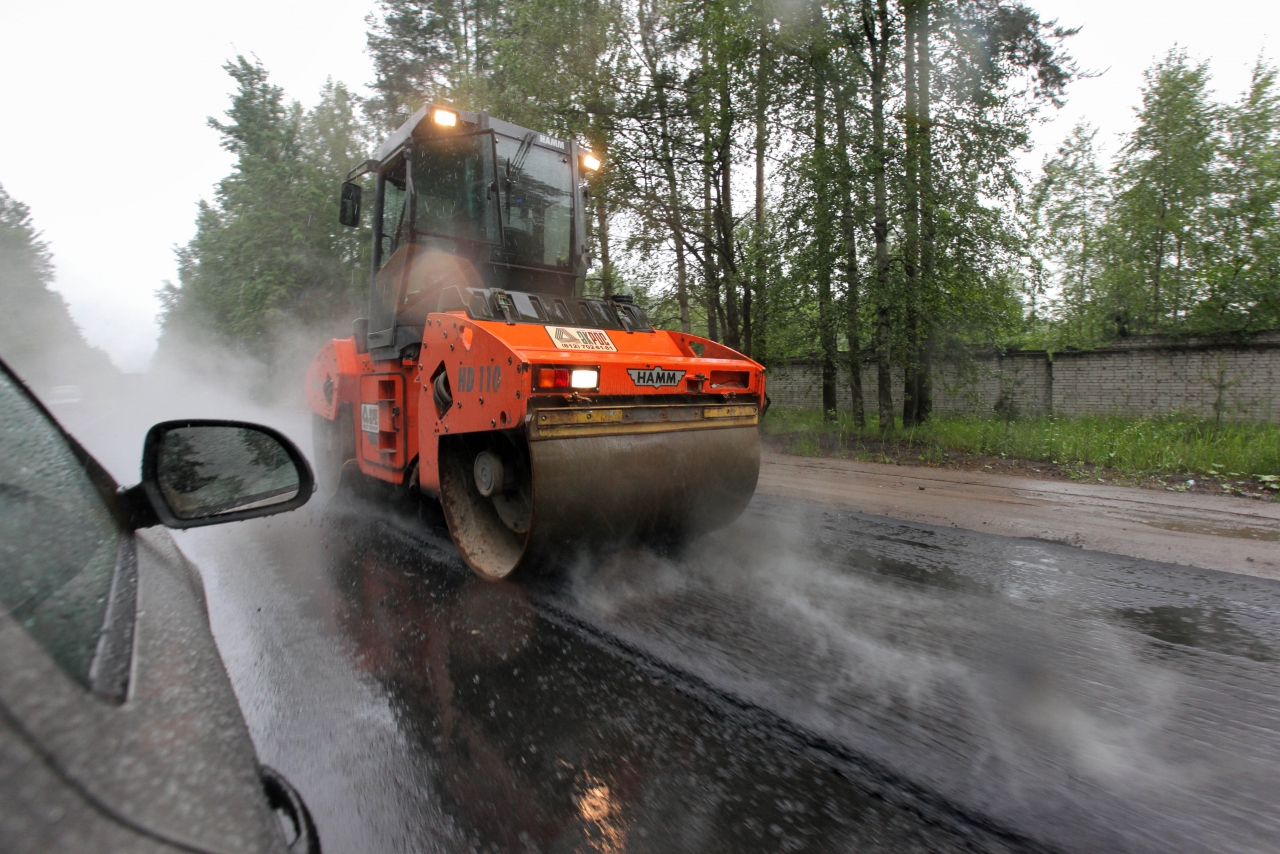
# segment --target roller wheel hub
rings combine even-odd
[[[493,452],[486,450],[477,455],[473,467],[473,474],[477,490],[483,496],[489,498],[503,490],[504,474],[502,462]]]

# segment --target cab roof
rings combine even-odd
[[[534,134],[534,143],[570,154],[570,147],[568,142],[490,116],[484,111],[476,112],[457,109],[446,104],[427,104],[417,111],[379,145],[374,155],[374,160],[381,164],[412,137],[414,131],[427,117],[433,109],[446,109],[456,113],[463,124],[472,125],[479,129],[490,129],[507,136],[517,139],[522,139],[530,133]]]

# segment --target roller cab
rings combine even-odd
[[[565,564],[592,543],[675,542],[729,524],[740,514],[753,494],[759,470],[758,421],[764,399],[763,366],[714,341],[652,327],[642,310],[625,297],[584,298],[585,247],[583,174],[597,159],[572,141],[562,141],[478,114],[433,105],[416,114],[343,184],[341,218],[345,224],[359,225],[365,196],[372,195],[373,245],[369,316],[355,321],[352,336],[327,343],[310,366],[305,386],[313,417],[318,474],[324,487],[335,490],[345,478],[370,477],[408,486],[440,499],[451,535],[469,566],[484,578],[503,578],[521,566]]]

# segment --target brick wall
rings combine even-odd
[[[1280,421],[1280,330],[1238,341],[1188,340],[1174,341],[1152,337],[1134,338],[1099,350],[1058,352],[1051,357],[1043,351],[975,352],[966,362],[935,365],[933,388],[936,413],[992,414],[1006,404],[1020,414],[1103,415],[1143,416],[1179,412],[1211,418],[1219,408],[1224,418],[1236,420]],[[821,377],[817,363],[797,359],[768,369],[768,392],[775,406],[817,408],[821,406]],[[867,414],[876,410],[877,387],[875,366],[863,364],[862,383]],[[848,411],[851,404],[847,365],[840,365],[837,385],[839,410]],[[902,371],[892,371],[895,412],[901,411]]]

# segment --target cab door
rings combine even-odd
[[[379,176],[374,232],[377,271],[370,294],[369,319],[367,347],[375,349],[395,346],[395,326],[396,310],[403,273],[410,267],[413,249],[411,215],[412,200],[409,179],[410,164],[406,155],[401,152]]]

